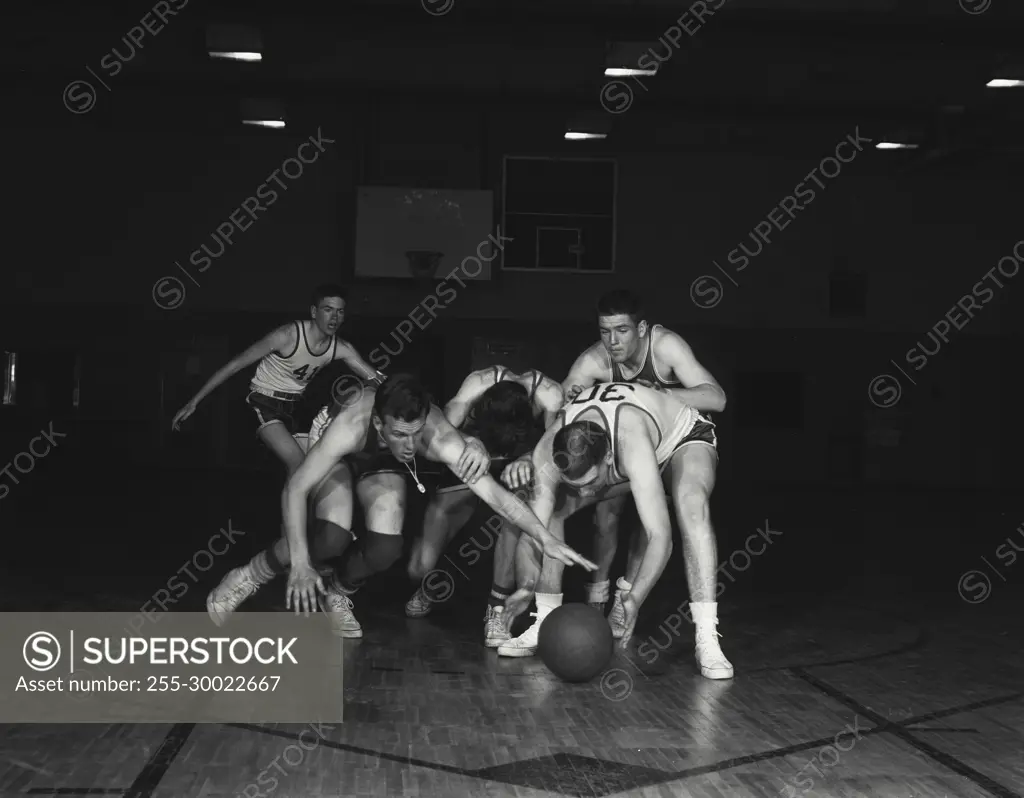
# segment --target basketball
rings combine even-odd
[[[538,654],[546,666],[559,678],[568,682],[587,682],[601,672],[612,658],[614,642],[609,623],[600,611],[583,603],[572,603],[555,608],[543,621],[538,635]]]

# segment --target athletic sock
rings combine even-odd
[[[589,583],[586,587],[587,593],[587,603],[598,603],[603,604],[609,600],[610,580],[604,580],[602,581]]]
[[[269,549],[262,551],[253,557],[249,564],[249,569],[254,581],[260,585],[270,582],[278,575],[284,573],[287,569],[280,562],[274,553],[273,545]]]
[[[490,592],[488,600],[488,607],[503,607],[507,598],[510,596],[514,589],[511,587],[503,587],[497,583],[493,583]]]
[[[563,594],[550,594],[536,593],[535,598],[537,609],[537,616],[539,622],[552,611],[562,605]]]

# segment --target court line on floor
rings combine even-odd
[[[195,724],[177,724],[171,731],[129,789],[79,788],[30,788],[27,793],[37,795],[113,795],[124,794],[125,798],[149,798],[193,731]],[[741,766],[789,756],[832,743],[834,736],[830,736],[682,770],[677,772],[660,771],[658,779],[649,779],[631,789],[640,789],[732,769]],[[502,781],[486,773],[493,768],[469,769],[415,758],[404,755],[390,754],[322,738],[318,744],[326,748],[466,777],[520,786],[514,782]],[[878,725],[861,731],[862,737],[905,730],[906,726],[998,705],[1021,699],[1023,692],[936,711],[894,722],[888,720],[860,706],[850,707],[870,718],[874,716]],[[230,723],[218,725],[301,743],[299,734],[250,724]],[[150,785],[148,792],[129,792],[142,783]],[[1014,792],[996,792],[1002,798],[1021,798]],[[643,765],[636,765],[650,772],[658,769]]]
[[[175,724],[156,749],[128,788],[30,788],[26,793],[36,795],[121,795],[125,798],[150,798],[183,748],[197,724]]]
[[[720,772],[744,765],[787,756],[832,743],[834,735],[818,739],[683,770],[678,772],[662,771],[665,777],[637,786],[637,788],[662,784],[694,776]],[[481,773],[492,768],[468,769],[414,758],[403,755],[389,754],[329,740],[323,740],[319,743],[335,750],[360,754],[397,763],[426,768],[483,780],[499,781]],[[885,719],[873,728],[861,731],[864,736],[889,732],[894,727],[900,727],[1018,700],[1024,697],[1022,693],[983,700],[958,707],[949,708],[906,719],[895,723]],[[286,731],[245,724],[221,724],[230,727],[248,730],[257,733],[298,741],[298,735]],[[1007,793],[1004,798],[1021,798],[1013,793]],[[657,770],[645,765],[636,765],[649,770]]]
[[[953,756],[917,738],[906,728],[908,724],[904,721],[894,723],[870,709],[838,689],[800,668],[793,668],[793,674],[858,714],[862,714],[883,731],[893,734],[909,745],[939,764],[973,782],[979,787],[1000,798],[1022,798],[1019,794]],[[1016,694],[1013,699],[1019,699],[1022,694]]]
[[[755,668],[745,671],[745,673],[774,672],[804,668],[832,667],[836,666],[862,663],[880,659],[898,656],[924,647],[930,641],[931,636],[925,628],[918,626],[918,633],[916,638],[894,649],[858,657],[801,664],[793,664]]]

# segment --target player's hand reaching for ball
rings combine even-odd
[[[545,557],[551,558],[569,566],[578,565],[589,571],[593,571],[597,569],[597,565],[588,560],[574,550],[558,540],[554,537],[549,535],[543,542],[543,553]]]
[[[531,460],[528,458],[522,458],[514,461],[506,466],[501,476],[502,483],[512,490],[529,487],[533,479],[533,469]]]
[[[286,592],[286,609],[294,609],[296,616],[303,613],[307,616],[312,612],[316,612],[318,601],[318,594],[325,594],[326,592],[322,579],[317,571],[310,564],[296,566],[292,565],[289,574]]]
[[[619,642],[621,648],[626,649],[630,640],[633,635],[638,616],[639,608],[636,600],[632,595],[628,593],[622,597],[622,605],[624,612],[624,631],[622,637]]]
[[[457,465],[456,473],[461,480],[468,484],[473,484],[489,471],[490,459],[486,450],[480,442],[470,438],[467,443]]]
[[[191,416],[195,412],[197,405],[194,400],[188,402],[185,406],[180,409],[174,417],[172,423],[172,428],[175,432],[180,430],[180,424]]]

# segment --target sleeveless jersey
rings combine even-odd
[[[532,386],[529,392],[529,400],[533,409],[535,419],[543,415],[535,403],[536,393],[544,376],[539,371],[533,370]],[[466,420],[463,425],[463,431],[476,437],[475,433],[479,428],[476,416],[476,401],[467,413]],[[504,381],[506,377],[512,373],[509,369],[499,366],[494,366],[495,377],[494,385]]]
[[[262,359],[251,382],[251,387],[258,392],[273,392],[298,395],[302,394],[309,383],[322,368],[330,364],[336,358],[337,338],[329,342],[325,350],[319,354],[314,354],[309,347],[305,332],[305,322],[296,321],[297,335],[296,345],[292,352],[285,356],[273,351]]]
[[[626,375],[621,364],[613,362],[611,366],[612,381],[620,383],[636,383],[651,387],[660,386],[666,388],[676,388],[681,387],[681,383],[677,380],[665,378],[659,373],[655,363],[653,350],[655,337],[659,331],[664,328],[660,325],[655,324],[651,328],[647,343],[647,349],[639,369],[631,376]]]
[[[609,433],[613,462],[612,469],[616,481],[624,480],[618,469],[617,435],[620,411],[627,407],[637,408],[648,416],[654,423],[657,430],[657,438],[654,442],[656,459],[659,466],[667,462],[692,430],[699,416],[698,412],[669,394],[638,384],[614,382],[599,384],[585,390],[575,399],[566,404],[562,410],[563,426],[578,420],[595,422],[602,425]]]

